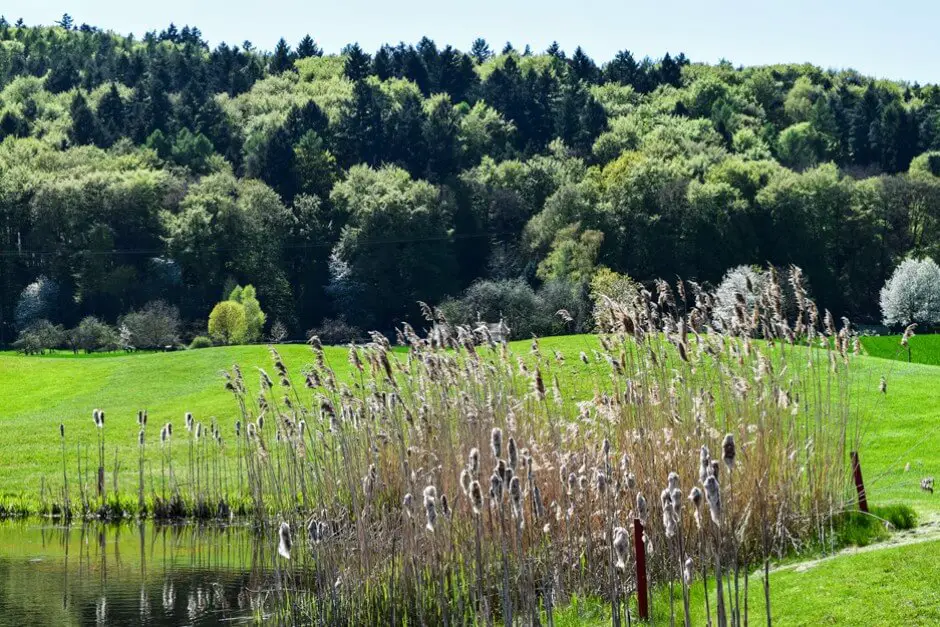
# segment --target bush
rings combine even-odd
[[[336,318],[328,318],[323,320],[319,326],[307,331],[307,335],[308,339],[314,336],[318,336],[322,343],[329,345],[340,345],[345,344],[363,339],[365,335],[361,329],[348,323],[343,316]]]
[[[47,320],[43,319],[34,323],[20,333],[17,339],[13,344],[13,348],[21,353],[29,355],[40,354],[53,349],[61,347],[65,344],[66,333],[61,325],[54,325]]]
[[[69,332],[69,343],[74,350],[83,350],[88,353],[99,351],[111,351],[119,349],[120,341],[117,331],[112,327],[92,316],[88,316],[82,320],[78,326]]]
[[[126,315],[119,320],[122,342],[127,346],[142,349],[152,349],[175,345],[179,342],[180,316],[177,308],[169,305],[162,301],[153,301],[137,312],[132,312]]]
[[[192,339],[188,349],[194,350],[196,349],[209,348],[213,346],[212,340],[208,337],[204,336],[197,336]]]
[[[245,313],[246,329],[245,336],[242,341],[249,343],[258,342],[262,337],[262,330],[266,320],[266,314],[262,311],[257,297],[255,288],[250,284],[245,287],[237,286],[232,290],[228,300],[241,304],[244,308]]]
[[[522,279],[511,279],[498,281],[482,280],[471,285],[460,298],[449,299],[440,304],[439,308],[449,323],[473,326],[479,320],[492,323],[503,319],[510,328],[512,338],[527,338],[533,335],[542,336],[577,332],[585,328],[588,315],[589,300],[577,284],[559,280],[546,282],[537,292]],[[564,308],[574,320],[566,323],[557,313]]]
[[[230,300],[220,302],[215,306],[210,314],[208,326],[209,335],[215,342],[226,345],[241,343],[245,341],[247,330],[247,324],[245,308],[242,304]]]

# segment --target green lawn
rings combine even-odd
[[[909,340],[910,356],[907,350],[900,345],[901,336],[866,336],[861,339],[864,350],[869,355],[876,357],[906,361],[910,358],[912,362],[925,364],[940,365],[940,333],[931,335],[916,335]]]

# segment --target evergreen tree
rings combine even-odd
[[[372,65],[372,73],[381,80],[387,80],[395,75],[394,62],[392,56],[392,51],[391,47],[387,45],[383,45],[376,53],[373,58]]]
[[[68,133],[70,143],[74,145],[87,145],[93,143],[96,139],[98,135],[98,126],[94,113],[88,105],[86,99],[79,91],[73,98],[70,107],[71,126]]]
[[[368,54],[364,52],[357,42],[345,47],[342,54],[345,58],[344,65],[344,73],[351,81],[360,81],[366,78],[369,74],[371,67],[371,60]]]
[[[492,57],[492,52],[487,42],[482,38],[477,38],[472,42],[470,52],[471,57],[479,64],[483,63],[487,60]]]
[[[579,45],[573,54],[569,63],[569,69],[572,79],[576,81],[583,81],[589,83],[595,83],[599,74],[598,68],[593,61],[583,50]]]
[[[109,146],[125,133],[126,118],[124,104],[116,85],[112,83],[109,89],[102,97],[98,104],[97,115],[100,131],[100,141],[103,146]]]
[[[64,92],[72,89],[78,85],[80,81],[78,69],[70,56],[66,56],[64,60],[60,63],[53,65],[45,81],[45,86],[48,91],[55,94]]]
[[[278,42],[271,58],[269,66],[269,71],[273,74],[279,74],[292,68],[294,56],[289,46],[283,37]]]
[[[675,62],[667,52],[660,63],[659,70],[659,82],[676,87],[680,86],[681,80],[681,69],[678,63]]]
[[[638,70],[638,65],[633,56],[628,50],[624,50],[617,53],[614,58],[604,68],[604,76],[606,81],[618,83],[624,85],[633,85],[636,79]]]
[[[308,33],[301,40],[298,44],[296,50],[296,54],[297,58],[302,59],[316,56],[319,57],[323,55],[323,51],[319,47],[314,41]]]

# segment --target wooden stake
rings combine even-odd
[[[858,495],[859,510],[864,513],[868,513],[869,511],[867,503],[867,499],[860,464],[858,452],[854,451],[850,452],[852,464],[855,485]]]
[[[638,610],[639,618],[643,620],[649,620],[648,592],[647,571],[645,549],[645,545],[643,537],[643,526],[639,518],[634,518],[634,545],[636,561],[637,594],[638,598]]]

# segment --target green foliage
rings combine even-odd
[[[213,346],[213,342],[210,338],[205,336],[200,335],[194,337],[188,347],[191,350],[206,348],[209,348]]]
[[[215,306],[210,314],[208,322],[208,331],[213,340],[223,345],[240,344],[245,341],[248,331],[248,325],[245,307],[240,303],[229,300],[220,302]]]
[[[249,343],[254,343],[261,339],[263,329],[266,319],[266,315],[261,309],[257,296],[255,288],[249,284],[244,287],[236,286],[232,291],[228,300],[241,304],[244,308],[246,329],[244,340]]]

